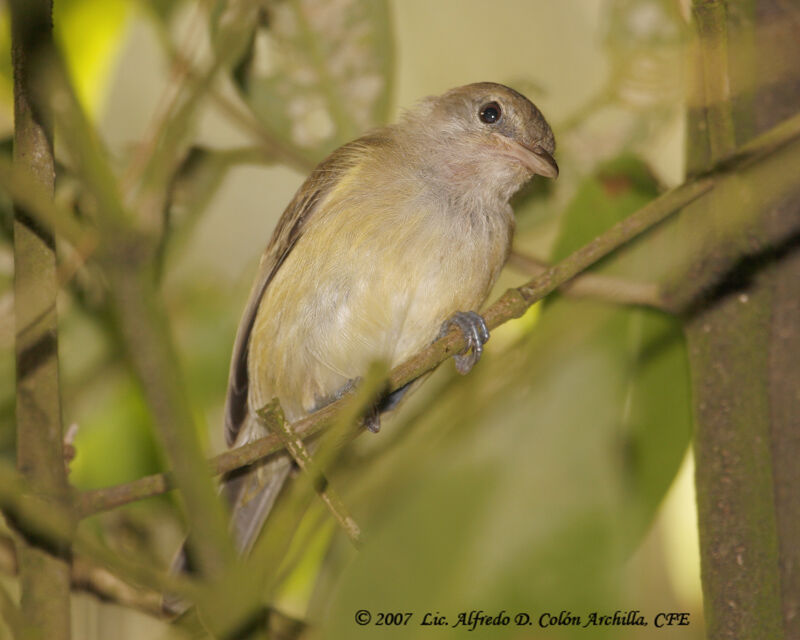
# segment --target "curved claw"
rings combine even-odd
[[[462,353],[454,356],[456,370],[463,375],[467,374],[479,360],[482,354],[483,346],[489,339],[489,331],[483,318],[477,313],[473,311],[457,312],[444,323],[440,332],[440,337],[447,334],[451,325],[457,326],[463,333],[467,346]]]

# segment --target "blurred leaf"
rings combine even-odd
[[[101,107],[111,72],[122,40],[121,36],[130,7],[129,0],[57,0],[54,4],[54,14],[55,34],[62,45],[68,69],[81,105],[91,114],[96,114]]]
[[[240,304],[241,292],[232,292],[228,283],[219,282],[208,276],[198,277],[193,285],[185,286],[178,290],[169,290],[167,295],[182,367],[193,407],[199,412],[221,409],[226,389],[231,349],[235,335],[238,316],[230,310]],[[212,430],[221,436],[223,424],[210,422]],[[206,438],[208,434],[202,430],[201,437]],[[222,419],[219,415],[213,414],[214,419]]]
[[[674,101],[680,94],[683,88],[683,46],[687,33],[687,25],[680,12],[679,4],[671,0],[612,0],[607,16],[605,45],[611,68],[610,72],[611,84],[617,97],[630,106],[644,106],[648,107]]]
[[[154,438],[152,419],[139,389],[127,375],[120,371],[119,376],[106,376],[105,380],[107,384],[95,389],[85,403],[85,410],[75,415],[80,427],[75,442],[76,456],[71,465],[70,482],[80,489],[98,488],[130,481],[147,474],[162,471],[164,467],[162,454]]]
[[[595,338],[614,348],[615,362],[609,362],[610,368],[621,371],[626,378],[622,394],[607,400],[619,408],[619,443],[622,447],[624,468],[629,475],[624,484],[632,490],[632,508],[640,512],[640,528],[647,525],[675,475],[686,449],[691,431],[688,367],[680,323],[676,320],[651,310],[619,307],[610,311],[608,333]],[[552,261],[560,260],[657,196],[661,189],[647,166],[632,156],[624,155],[600,167],[595,176],[585,180],[565,214],[562,231],[555,248]],[[635,243],[601,263],[596,271],[639,281],[653,281],[658,276],[652,265],[659,262],[659,252],[664,250],[663,237],[660,243]],[[582,322],[592,322],[592,315],[582,310]],[[573,305],[563,300],[556,300],[555,304]]]
[[[129,11],[130,0],[58,0],[53,3],[55,37],[62,47],[69,71],[82,106],[93,115],[102,107],[102,102],[119,47],[122,41],[122,34]],[[8,11],[3,11],[0,15],[0,101],[12,104],[12,79],[10,49],[10,25]]]
[[[168,24],[179,8],[187,3],[188,0],[139,0],[139,4],[146,6],[153,15],[164,24]]]
[[[263,20],[254,33],[245,56],[234,72],[234,80],[259,121],[277,139],[300,150],[306,157],[315,162],[332,150],[369,128],[385,122],[388,112],[392,84],[393,40],[387,0],[281,0],[267,4]]]

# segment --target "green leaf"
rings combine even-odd
[[[54,3],[54,18],[55,36],[62,46],[68,69],[81,105],[91,114],[96,114],[102,106],[117,54],[122,40],[121,36],[130,7],[129,0],[59,0]]]
[[[155,18],[167,26],[180,8],[188,3],[188,0],[139,0],[139,4],[143,5]]]
[[[129,10],[130,0],[59,0],[54,2],[53,15],[55,38],[62,48],[70,75],[75,85],[78,97],[83,107],[94,115],[101,108],[118,50],[122,41],[121,35]],[[2,12],[0,16],[0,101],[11,104],[13,83],[10,54],[10,25],[8,12]]]
[[[55,38],[62,48],[69,72],[82,105],[90,114],[96,114],[101,108],[117,53],[123,40],[121,36],[130,8],[130,0],[59,0],[54,2],[53,15]],[[0,16],[0,101],[11,104],[13,83],[10,54],[10,25],[8,12],[2,12]]]
[[[267,4],[263,24],[258,25],[249,43],[248,51],[234,72],[234,80],[259,121],[271,134],[284,143],[296,148],[311,161],[315,162],[332,150],[369,128],[384,122],[387,118],[392,85],[393,39],[387,0],[285,0]]]
[[[98,488],[131,481],[147,474],[162,471],[164,466],[162,453],[154,438],[152,420],[139,390],[130,378],[119,371],[119,375],[105,376],[113,385],[105,384],[103,388],[95,388],[90,396],[92,403],[85,403],[85,410],[77,412],[79,428],[75,442],[76,456],[70,466],[70,482],[80,489]]]
[[[614,350],[606,355],[609,370],[622,373],[622,385],[617,393],[607,398],[609,405],[617,407],[619,430],[616,436],[621,447],[622,479],[631,500],[625,508],[636,514],[637,534],[648,524],[675,475],[685,452],[691,432],[688,367],[681,327],[678,321],[654,310],[579,304],[561,298],[545,306],[542,321],[546,323],[549,306],[563,305],[577,314],[574,321],[588,323],[604,321],[607,326],[592,339]],[[582,185],[566,212],[552,260],[561,259],[656,197],[661,189],[647,166],[633,156],[624,155],[604,165]],[[663,237],[657,242],[639,242],[623,249],[602,262],[593,272],[642,282],[657,281],[667,248]]]
[[[610,85],[617,98],[630,106],[649,106],[652,114],[658,113],[652,107],[659,104],[673,103],[683,90],[683,68],[680,62],[684,54],[684,46],[688,36],[687,22],[681,14],[680,6],[670,0],[612,0],[606,19],[605,49],[610,66],[609,73]]]

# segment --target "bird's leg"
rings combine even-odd
[[[378,403],[369,409],[364,417],[364,427],[372,433],[377,433],[380,431],[381,423],[381,419],[380,417],[381,413]]]
[[[382,403],[379,402],[368,410],[364,416],[363,422],[366,429],[373,433],[378,433],[381,425],[380,415],[383,410]],[[346,381],[345,385],[335,392],[331,398],[317,406],[314,410],[320,409],[324,406],[342,398],[360,384],[362,379],[359,375],[359,377]]]
[[[483,346],[489,339],[489,331],[483,318],[477,313],[473,311],[463,312],[459,311],[454,314],[442,325],[439,336],[441,338],[449,332],[451,325],[458,327],[462,332],[467,345],[463,352],[454,356],[456,370],[463,375],[467,374],[479,360],[482,354]]]

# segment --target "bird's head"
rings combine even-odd
[[[431,142],[424,146],[432,150],[431,162],[440,164],[457,178],[480,182],[493,181],[503,196],[508,196],[534,175],[557,178],[559,169],[553,157],[555,141],[551,128],[538,108],[523,95],[508,87],[497,83],[481,82],[455,88],[439,96],[428,98],[406,114],[404,122],[409,129],[427,137]]]

